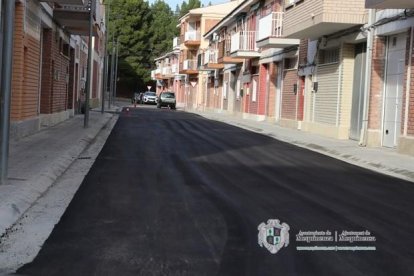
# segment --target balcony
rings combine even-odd
[[[365,6],[366,8],[379,9],[401,9],[414,8],[414,3],[413,1],[401,0],[365,0]]]
[[[161,68],[157,68],[155,71],[155,79],[162,79],[161,70]]]
[[[62,5],[84,5],[85,3],[85,1],[83,0],[41,0],[38,2],[53,2]]]
[[[218,64],[217,60],[218,56],[218,50],[216,49],[207,49],[206,51],[198,55],[197,63],[197,67],[199,71],[210,71],[216,69],[220,69],[224,68],[224,64]]]
[[[255,31],[242,31],[234,33],[231,37],[231,44],[230,48],[231,56],[237,58],[251,58],[260,57],[256,43],[256,38],[257,32]]]
[[[173,50],[176,50],[180,48],[180,41],[179,37],[175,37],[173,40]]]
[[[206,52],[205,59],[205,67],[208,69],[222,69],[224,68],[224,64],[218,62],[218,53],[219,53],[218,49],[210,49]]]
[[[198,74],[197,65],[197,60],[193,59],[187,59],[182,62],[180,70],[180,74]]]
[[[202,52],[197,55],[197,70],[201,71],[206,69],[205,65],[206,65],[208,61],[208,52]]]
[[[188,47],[195,46],[199,46],[201,42],[201,36],[199,31],[186,31],[184,37],[184,45]]]
[[[219,64],[234,64],[243,63],[244,61],[244,59],[240,58],[235,58],[230,56],[230,40],[226,39],[227,40],[220,41],[218,44],[218,60],[217,60]]]
[[[165,67],[164,66],[161,70],[161,73],[164,78],[169,78],[173,76],[172,72],[172,68],[169,66]]]
[[[285,48],[290,46],[299,45],[300,41],[299,39],[286,38],[282,36],[283,20],[283,12],[273,12],[259,19],[259,29],[257,37],[257,47],[262,48]]]
[[[338,0],[302,0],[300,1],[292,1],[285,7],[286,11],[284,17],[283,24],[283,33],[284,37],[301,39],[306,38],[314,39],[359,25],[364,25],[367,21],[367,14],[364,6],[365,4],[365,0],[352,1],[352,6],[348,1]]]
[[[179,68],[178,64],[173,64],[171,67],[171,73],[174,74],[178,74],[179,72]]]
[[[53,18],[70,33],[74,35],[81,35],[85,36],[89,35],[89,8],[87,4],[83,5],[61,5],[55,8],[53,12]],[[95,24],[93,30],[93,35],[96,36],[97,34],[97,29]],[[92,2],[96,5],[96,1]],[[96,14],[94,16],[96,19]]]

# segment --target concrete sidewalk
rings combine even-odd
[[[114,114],[119,108],[115,106],[110,109],[108,113],[101,114],[98,109],[90,111],[89,128],[83,128],[84,115],[77,115],[70,119],[52,127],[46,128],[35,134],[10,143],[9,166],[8,179],[6,184],[0,186],[0,236],[4,237],[12,227],[24,214],[59,178],[75,160],[82,158],[81,153],[94,141],[101,131],[106,128],[111,119],[115,116]]]
[[[259,122],[251,120],[239,118],[239,117],[222,113],[190,111],[209,119],[219,121],[246,129],[272,137],[276,139],[318,152],[343,161],[378,172],[414,182],[414,157],[397,153],[394,149],[380,148],[360,147],[357,141],[349,140],[341,140],[328,138],[307,132],[294,129],[284,128],[273,123],[265,122]]]

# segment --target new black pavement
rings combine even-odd
[[[65,213],[33,262],[22,267],[17,273],[24,275],[414,275],[414,184],[366,170],[262,135],[179,111],[138,107],[122,114],[103,149]],[[298,251],[295,246],[328,245],[333,243],[307,243],[295,241],[298,231],[370,231],[376,242],[333,244],[351,246],[375,246],[377,251]],[[274,255],[258,245],[258,225],[270,219],[277,219],[290,225],[290,243]]]

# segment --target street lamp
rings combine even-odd
[[[15,16],[15,1],[0,1],[0,5],[2,5],[1,15],[0,18],[3,19],[1,23],[4,35],[3,39],[1,63],[2,64],[0,80],[1,81],[0,90],[1,88],[0,118],[0,184],[4,184],[7,179],[8,171],[9,140],[10,114],[11,92],[12,68],[13,44],[14,14]]]
[[[88,65],[86,84],[85,106],[84,123],[84,128],[88,128],[89,120],[89,101],[91,86],[91,79],[92,57],[92,52],[93,44],[92,46],[93,29],[93,25],[94,21],[93,17],[95,10],[96,0],[90,0],[89,2],[90,6],[89,23],[89,31],[88,52],[88,62],[87,60]]]

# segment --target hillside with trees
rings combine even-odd
[[[127,97],[131,96],[134,91],[145,91],[148,84],[154,87],[155,83],[151,79],[150,75],[151,71],[155,66],[153,59],[171,50],[173,38],[178,35],[179,30],[177,28],[179,14],[173,12],[166,2],[159,0],[150,5],[147,1],[141,0],[113,0],[107,2],[110,10],[109,19],[109,27],[108,48],[110,52],[118,39],[119,43],[118,95],[122,95]]]

